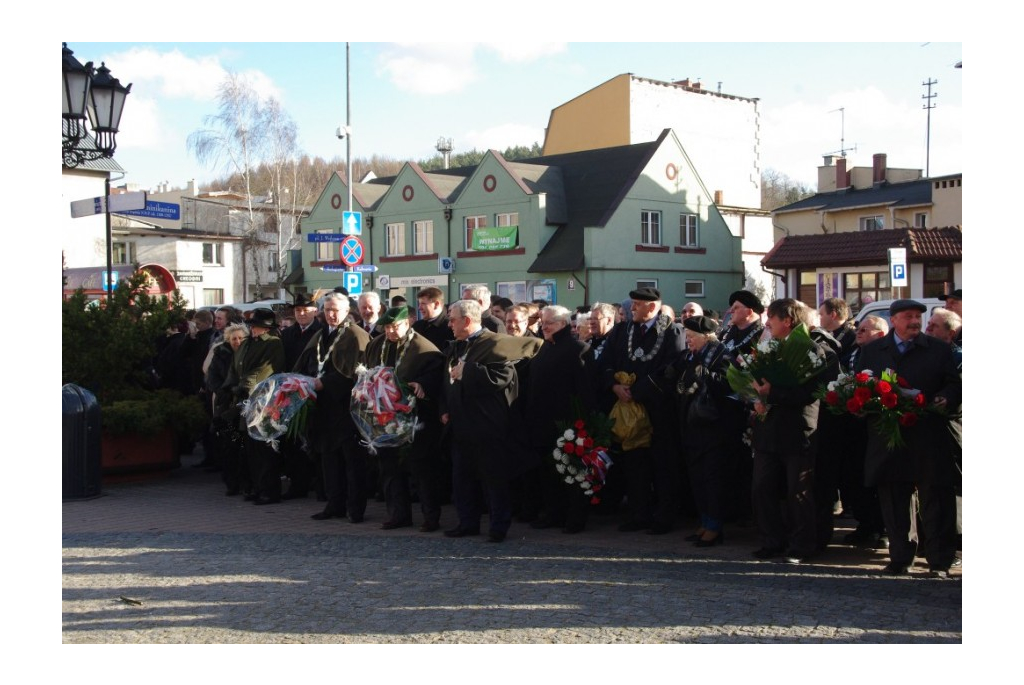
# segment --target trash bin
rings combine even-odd
[[[94,395],[85,389],[73,384],[67,384],[62,387],[63,427],[63,500],[88,499],[101,496],[101,442],[100,407]]]

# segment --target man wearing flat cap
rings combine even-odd
[[[409,387],[416,398],[416,416],[421,428],[417,430],[412,443],[396,448],[380,448],[376,454],[380,469],[381,485],[385,497],[387,516],[381,527],[387,530],[413,525],[410,480],[415,483],[424,520],[420,530],[425,533],[438,530],[441,507],[440,498],[441,465],[436,448],[440,430],[438,404],[442,386],[444,355],[428,339],[412,330],[409,306],[389,308],[379,320],[384,334],[372,339],[366,349],[366,365],[370,368],[381,366],[392,367],[398,382]]]
[[[637,402],[644,407],[652,425],[650,446],[620,451],[616,462],[625,474],[628,508],[626,519],[619,528],[623,533],[648,529],[651,534],[667,533],[673,528],[679,501],[678,443],[674,423],[674,383],[669,382],[665,372],[683,352],[685,346],[683,328],[661,313],[661,293],[657,288],[645,287],[630,291],[630,318],[616,326],[610,333],[602,362],[601,386],[604,391],[610,390],[619,402],[628,403]],[[631,385],[622,384],[615,377],[617,371],[635,375],[635,382]]]
[[[954,561],[957,543],[955,487],[958,477],[955,458],[960,430],[961,382],[952,347],[948,343],[922,333],[922,315],[928,308],[916,300],[900,299],[890,305],[891,328],[888,334],[865,345],[855,364],[855,371],[870,371],[877,378],[887,369],[893,369],[905,382],[906,387],[921,392],[927,406],[935,410],[922,412],[915,424],[900,428],[906,446],[889,449],[885,437],[871,426],[874,417],[869,417],[869,432],[865,463],[865,484],[877,487],[884,521],[890,540],[890,562],[884,570],[889,575],[907,575],[919,550],[916,520],[911,508],[912,498],[916,489],[925,536],[924,555],[928,562],[930,575],[946,578]]]

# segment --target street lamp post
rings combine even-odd
[[[113,77],[104,63],[96,70],[90,61],[83,65],[74,56],[72,51],[63,42],[62,53],[62,160],[65,167],[74,168],[85,162],[112,157],[116,148],[116,138],[126,97],[130,93],[131,85],[122,86],[118,79]],[[112,233],[109,206],[106,212],[106,256],[107,266],[105,290],[109,297],[112,288]],[[110,189],[109,173],[105,181],[105,197],[109,203]],[[93,133],[91,141],[85,123],[87,116]]]

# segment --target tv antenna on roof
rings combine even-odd
[[[837,154],[845,157],[848,151],[856,151],[857,147],[855,143],[850,149],[845,146],[845,107],[841,107],[831,111],[828,113],[840,112],[841,116],[841,139],[840,150],[828,153],[830,155]]]

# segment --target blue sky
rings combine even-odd
[[[432,156],[438,136],[453,137],[456,152],[540,142],[551,109],[625,71],[657,80],[701,79],[706,88],[760,100],[762,116],[762,164],[813,186],[822,154],[839,151],[845,111],[845,145],[853,166],[870,165],[872,153],[886,152],[890,166],[925,168],[926,128],[923,81],[935,79],[931,139],[931,175],[962,171],[962,71],[952,66],[963,58],[961,43],[917,42],[895,43],[524,43],[351,43],[351,98],[354,157],[385,156],[418,159]],[[147,188],[164,181],[181,186],[194,177],[200,184],[220,175],[222,169],[203,166],[186,150],[187,134],[203,126],[203,117],[216,112],[215,90],[228,71],[246,75],[262,93],[275,95],[297,123],[301,149],[315,156],[344,158],[346,146],[333,135],[346,116],[344,43],[186,43],[182,42],[68,43],[80,60],[105,61],[114,75],[133,86],[122,122],[117,159],[128,172],[125,181]]]

